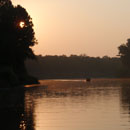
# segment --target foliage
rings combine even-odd
[[[120,59],[115,57],[111,58],[107,56],[101,57],[103,58],[97,57],[91,57],[84,55],[77,56],[77,55],[66,56],[64,55],[60,56],[54,55],[56,56],[39,56],[41,55],[37,56],[37,61],[27,60],[26,64],[28,72],[33,75],[38,77],[42,79],[45,78],[76,78],[97,77],[108,77],[106,78],[118,77],[119,71],[122,67],[122,63],[121,63]]]
[[[0,71],[4,68],[10,68],[11,71],[15,75],[16,75],[20,82],[25,82],[26,79],[27,81],[27,77],[30,78],[32,77],[28,77],[25,66],[24,61],[29,58],[34,59],[35,57],[35,55],[31,47],[35,45],[37,42],[33,28],[33,25],[32,20],[25,8],[24,8],[21,6],[20,5],[14,6],[10,0],[0,0]],[[9,79],[10,76],[7,75],[8,76],[4,79]],[[22,24],[23,26],[20,25]]]
[[[119,51],[119,55],[121,58],[123,64],[129,69],[130,69],[130,39],[128,39],[126,44],[123,44],[118,47]]]
[[[35,33],[34,33],[32,20],[28,13],[27,12],[23,7],[19,5],[17,6],[13,6],[10,0],[1,0],[0,3],[0,42],[0,55],[1,59],[5,60],[5,59],[7,60],[3,62],[10,62],[10,60],[14,63],[18,62],[22,62],[27,58],[34,58],[35,56],[31,48],[33,46],[37,43],[36,39],[35,38]],[[20,26],[20,23],[21,21],[25,23],[25,25],[22,29]]]

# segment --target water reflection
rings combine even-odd
[[[0,129],[9,130],[34,130],[34,123],[33,112],[32,108],[30,108],[26,109],[25,98],[25,93],[24,89],[20,88],[21,89],[9,89],[1,90],[0,93],[0,119]]]
[[[125,120],[127,121],[121,124],[124,126],[129,126],[130,122],[130,84],[126,83],[124,84],[122,84],[121,97],[121,115],[123,120]]]
[[[122,85],[121,96],[122,106],[124,110],[128,109],[130,112],[130,85],[126,85],[124,84]]]
[[[78,129],[84,130],[88,129],[89,130],[116,130],[114,129],[122,130],[126,130],[130,129],[130,81],[128,80],[104,80],[95,80],[90,83],[87,83],[83,81],[42,81],[40,86],[27,87],[24,89],[4,90],[0,91],[0,114],[1,116],[0,129],[9,130],[9,129],[14,130],[74,130],[80,130]]]

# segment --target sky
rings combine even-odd
[[[28,12],[32,18],[34,25],[34,29],[38,43],[33,49],[35,54],[40,55],[38,54],[45,55],[63,55],[77,54],[75,55],[85,54],[89,56],[93,56],[95,57],[99,56],[101,57],[106,55],[114,57],[118,54],[118,48],[121,44],[126,43],[128,38],[130,38],[130,0],[12,0],[13,4],[15,5],[19,4],[23,6]]]

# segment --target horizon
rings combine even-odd
[[[64,56],[68,57],[75,56],[80,56],[94,58],[102,58],[106,57],[111,58],[121,58],[117,55],[118,56],[110,56],[106,55],[102,56],[90,56],[86,54],[77,54],[79,55],[75,54],[71,54],[69,55],[63,54],[59,55],[53,54],[55,55],[45,54],[47,55],[37,54],[36,56],[46,57],[47,56]]]
[[[13,4],[15,5],[19,4],[25,8],[28,12],[32,18],[34,25],[34,30],[39,44],[32,48],[36,55],[66,55],[77,54],[75,55],[86,54],[92,57],[101,57],[106,55],[112,57],[116,57],[118,54],[118,47],[122,44],[127,42],[127,40],[130,36],[130,29],[129,25],[130,21],[129,15],[130,11],[129,4],[130,6],[130,1],[114,0],[115,1],[109,0],[110,1],[104,0],[99,0],[98,2],[93,0],[63,0],[62,1],[58,0],[53,1],[51,0],[46,1],[40,0],[38,2],[29,0],[28,1],[24,0],[20,1],[21,0],[12,0]]]

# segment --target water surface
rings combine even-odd
[[[1,124],[4,125],[5,129],[9,128],[15,130],[75,130],[130,130],[130,79],[95,79],[90,82],[85,82],[85,80],[40,80],[41,84],[38,86],[32,85],[34,86],[25,86],[25,89],[17,89],[5,91],[0,91],[0,98],[1,104],[0,106],[1,112],[0,112],[2,120]]]

